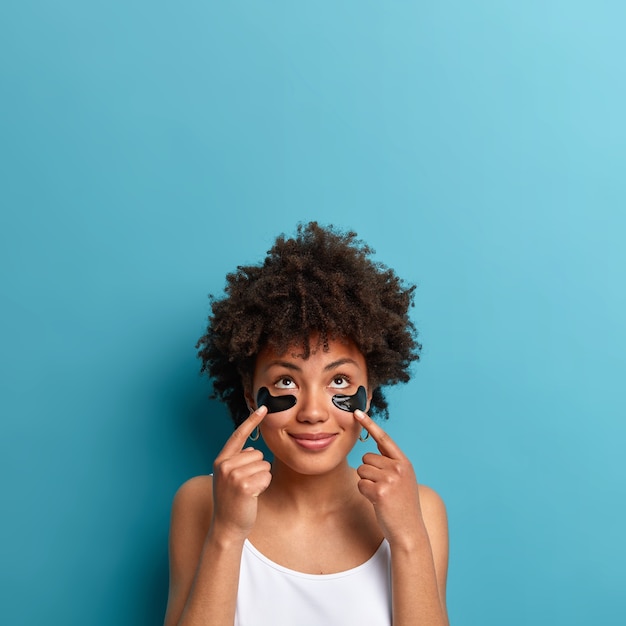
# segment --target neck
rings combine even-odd
[[[295,472],[276,458],[272,464],[272,481],[263,496],[283,508],[301,512],[308,511],[324,514],[338,507],[342,507],[359,493],[356,486],[358,479],[355,470],[348,465],[347,461],[330,472],[323,474],[306,475]]]

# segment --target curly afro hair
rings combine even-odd
[[[244,397],[244,386],[251,383],[256,355],[268,344],[279,354],[296,345],[302,346],[302,357],[307,359],[311,351],[310,338],[315,334],[325,350],[330,339],[351,339],[365,357],[370,384],[374,389],[370,409],[372,415],[388,418],[388,404],[380,387],[408,381],[410,363],[418,360],[421,347],[417,340],[417,332],[408,315],[408,310],[413,304],[414,285],[405,285],[393,270],[371,260],[372,250],[351,231],[343,233],[331,226],[322,227],[316,222],[299,225],[294,239],[279,235],[262,264],[238,267],[236,272],[227,275],[224,298],[218,299],[210,296],[212,309],[206,334],[201,337],[196,346],[202,362],[201,372],[206,371],[213,381],[212,398],[219,398],[227,404],[236,427],[250,415]]]

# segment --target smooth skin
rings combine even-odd
[[[327,352],[316,348],[306,360],[289,351],[281,356],[267,349],[258,354],[252,384],[245,397],[252,408],[258,387],[267,386],[273,395],[292,394],[298,398],[295,408],[268,416],[266,407],[259,407],[236,429],[215,460],[213,476],[199,476],[184,483],[174,498],[170,532],[170,588],[165,626],[187,626],[192,625],[233,626],[241,555],[246,538],[270,560],[300,572],[318,574],[344,571],[368,561],[385,537],[391,549],[393,626],[444,626],[448,624],[445,602],[448,553],[447,522],[444,504],[434,491],[417,483],[412,465],[388,434],[363,412],[348,413],[331,405],[332,394],[353,394],[361,383],[369,390],[365,358],[351,342],[331,341]],[[378,453],[366,453],[357,471],[348,466],[347,455],[365,429],[378,445]],[[271,466],[259,451],[245,444],[257,425],[275,458]],[[319,449],[309,443],[311,437],[323,438]]]

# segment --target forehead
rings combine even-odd
[[[366,363],[365,358],[354,342],[348,339],[340,340],[329,340],[326,347],[321,343],[316,338],[312,338],[309,343],[310,352],[307,358],[304,358],[302,344],[294,344],[282,353],[278,351],[270,345],[263,348],[257,356],[255,370],[259,371],[277,365],[289,363],[303,369],[319,368],[326,368],[334,364],[350,364],[366,371]]]

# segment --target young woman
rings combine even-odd
[[[447,523],[444,505],[435,491],[417,483],[413,467],[396,443],[367,414],[387,416],[388,409],[382,387],[409,380],[408,367],[420,357],[415,328],[408,317],[415,287],[405,286],[392,270],[370,260],[371,250],[354,235],[313,223],[299,227],[295,238],[279,237],[262,264],[242,267],[228,276],[225,297],[213,301],[208,330],[198,343],[203,369],[212,377],[216,396],[227,403],[237,428],[215,460],[213,476],[199,476],[184,483],[174,498],[170,533],[170,588],[165,625],[258,626],[442,626],[448,624],[445,600],[448,552]],[[372,436],[379,453],[366,453],[358,470],[348,466],[347,455],[364,436]],[[273,454],[271,464],[248,442],[260,434]]]

